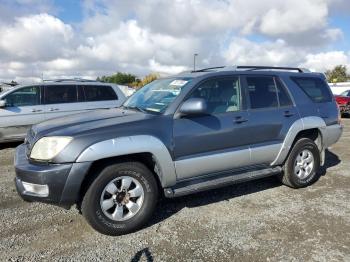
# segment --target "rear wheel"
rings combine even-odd
[[[148,221],[154,210],[156,205],[158,194],[157,184],[154,176],[146,166],[138,162],[129,162],[116,164],[105,167],[88,189],[84,197],[82,204],[82,212],[87,221],[92,227],[101,233],[109,235],[120,235],[132,232],[140,228]]]
[[[311,139],[305,138],[301,138],[296,142],[289,155],[285,163],[284,167],[284,171],[281,177],[282,183],[290,187],[295,188],[299,188],[308,186],[315,182],[318,179],[319,175],[317,172],[320,166],[320,153],[316,144]]]

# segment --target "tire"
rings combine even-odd
[[[158,198],[158,189],[156,180],[153,173],[144,165],[138,162],[125,162],[107,166],[100,172],[88,189],[82,201],[82,213],[86,220],[94,229],[103,234],[114,236],[121,235],[133,232],[139,229],[146,224],[154,212]],[[126,188],[129,183],[129,188],[123,191],[120,189]]]
[[[316,144],[311,139],[305,138],[300,138],[294,145],[284,165],[283,170],[284,171],[281,177],[281,182],[286,185],[292,188],[301,188],[306,187],[312,184],[318,180],[319,176],[318,171],[320,167],[320,153]]]

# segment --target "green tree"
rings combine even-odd
[[[345,82],[350,78],[348,74],[347,76],[347,67],[344,65],[339,65],[334,68],[335,69],[329,70],[327,70],[325,74],[326,74],[327,80],[330,83]]]
[[[118,84],[123,85],[128,85],[136,81],[137,79],[138,78],[134,75],[128,73],[124,73],[118,72],[117,73],[110,76],[106,76],[98,77],[97,80],[100,81],[105,82]]]

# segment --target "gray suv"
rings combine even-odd
[[[88,80],[67,79],[65,80],[61,79],[32,85],[16,87],[0,94],[0,143],[5,142],[23,140],[30,126],[47,120],[72,114],[81,113],[91,110],[98,109],[117,107],[122,105],[126,98],[120,87],[114,84],[109,84]]]
[[[24,200],[45,202],[68,208],[76,204],[90,225],[102,234],[115,235],[125,234],[137,230],[148,221],[156,207],[157,199],[161,196],[172,198],[232,184],[274,175],[281,179],[282,183],[294,188],[307,187],[319,178],[319,168],[325,163],[325,150],[340,138],[342,130],[338,108],[323,75],[296,68],[249,66],[236,66],[204,69],[157,80],[145,86],[128,99],[121,108],[84,113],[41,123],[30,128],[24,144],[17,147],[15,161],[17,191]]]

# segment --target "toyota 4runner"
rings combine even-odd
[[[29,130],[25,142],[17,148],[15,159],[16,176],[15,180],[17,191],[24,200],[45,202],[68,208],[76,204],[90,225],[99,232],[110,235],[121,235],[137,230],[150,220],[159,196],[171,198],[241,182],[276,175],[284,184],[293,188],[307,187],[319,178],[318,170],[325,162],[325,149],[336,142],[340,138],[342,130],[338,108],[323,75],[298,68],[250,66],[235,66],[203,69],[157,80],[145,86],[126,101],[122,107],[88,112],[50,120],[34,126]]]

